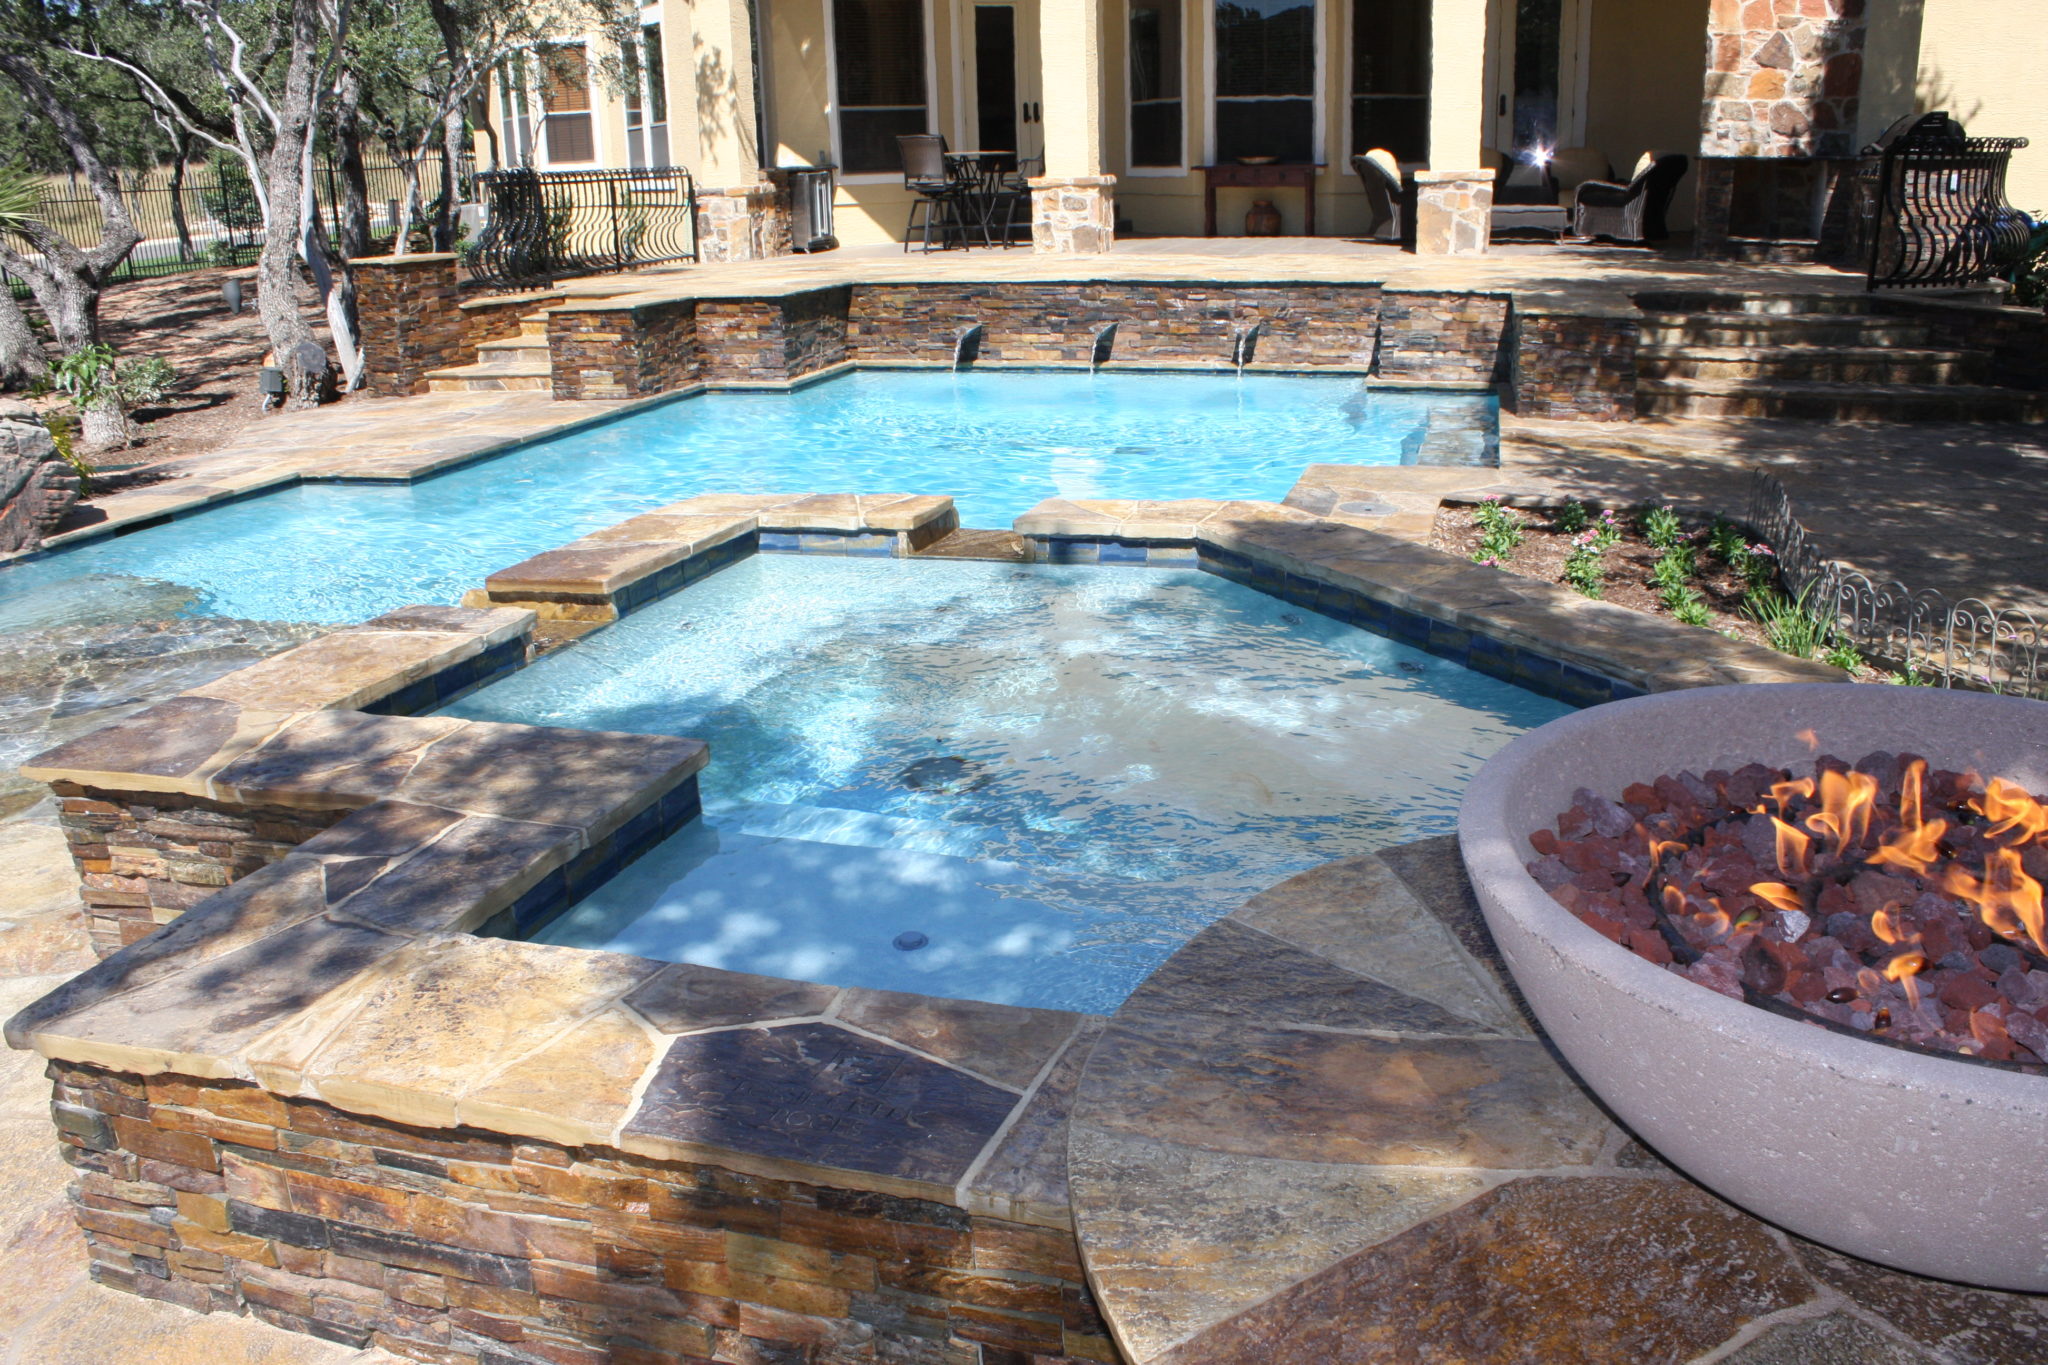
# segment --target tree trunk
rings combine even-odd
[[[352,259],[367,256],[371,249],[370,213],[359,108],[360,83],[353,72],[345,72],[338,84],[339,95],[335,119],[342,193],[339,219],[340,251],[344,257]]]
[[[189,264],[195,256],[182,196],[190,152],[190,138],[182,134],[173,137],[173,166],[168,188],[170,213],[178,243],[180,261]]]
[[[258,307],[278,366],[286,373],[288,408],[316,406],[326,386],[327,354],[300,312],[297,296],[301,239],[306,225],[308,141],[315,136],[321,44],[324,28],[318,0],[292,0],[290,57],[283,89],[277,100],[275,138],[264,161],[268,216],[264,245],[258,261]]]
[[[464,121],[460,110],[454,110],[445,115],[442,123],[440,193],[435,217],[434,238],[436,251],[453,250],[455,239],[455,222],[458,192],[458,165],[462,148]]]
[[[48,359],[41,340],[6,283],[0,281],[0,388],[21,389],[30,387],[48,375]]]

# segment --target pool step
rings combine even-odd
[[[915,557],[1024,563],[1033,561],[1031,542],[1011,531],[969,528],[957,528],[941,538],[915,551]]]
[[[513,390],[547,391],[552,388],[552,371],[544,356],[540,361],[493,361],[429,371],[426,376],[430,392],[498,391]]]
[[[889,849],[975,860],[997,832],[985,826],[921,820],[861,811],[794,804],[747,802],[726,810],[709,813],[710,824],[760,838],[793,839],[846,847]]]

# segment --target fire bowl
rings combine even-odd
[[[1922,754],[1935,766],[2005,777],[2037,793],[2048,791],[2048,703],[1926,688],[1795,684],[1729,686],[1660,694],[1586,709],[1523,735],[1486,764],[1468,788],[1458,827],[1464,862],[1496,942],[1538,1020],[1585,1083],[1631,1129],[1686,1174],[1759,1217],[1831,1248],[1910,1272],[2021,1292],[2048,1289],[2048,1078],[1880,1044],[1757,1009],[1663,970],[1580,922],[1525,872],[1531,832],[1552,825],[1581,786],[1615,799],[1628,784],[1687,769],[1810,765],[1816,749],[1852,760],[1877,749]]]

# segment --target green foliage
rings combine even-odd
[[[1552,519],[1553,528],[1559,533],[1569,536],[1575,536],[1586,529],[1591,519],[1590,509],[1583,503],[1576,501],[1568,501],[1554,511]]]
[[[1863,662],[1860,652],[1853,646],[1844,641],[1837,640],[1827,645],[1821,652],[1821,659],[1830,666],[1853,673],[1859,669]]]
[[[1932,676],[1924,673],[1909,658],[1898,672],[1883,675],[1881,680],[1887,684],[1907,686],[1935,686]]]
[[[1502,568],[1523,542],[1524,524],[1516,514],[1500,504],[1496,498],[1487,498],[1473,508],[1473,522],[1480,532],[1480,544],[1471,557],[1476,563]]]
[[[1683,586],[1694,576],[1696,569],[1695,555],[1691,546],[1682,542],[1668,546],[1652,566],[1651,577],[1653,584],[1667,593]]]
[[[1620,521],[1612,509],[1601,511],[1600,516],[1592,526],[1593,543],[1603,554],[1620,543],[1623,533]]]
[[[19,232],[24,227],[42,220],[42,205],[44,190],[41,180],[35,174],[15,166],[0,166],[0,230]]]
[[[1648,507],[1639,514],[1639,526],[1645,538],[1651,546],[1660,550],[1668,550],[1677,545],[1683,539],[1684,533],[1682,524],[1676,513],[1665,507]]]
[[[77,450],[78,420],[73,414],[53,413],[46,416],[45,423],[52,438],[55,451],[80,477],[82,494],[89,496],[93,490],[93,470]]]
[[[2027,248],[2009,277],[2013,286],[2011,302],[2030,307],[2048,306],[2048,214],[2036,215]]]
[[[97,344],[83,347],[58,359],[51,367],[47,388],[66,397],[80,414],[92,409],[115,407],[124,414],[162,400],[178,378],[174,366],[160,357],[147,357],[133,362],[120,361],[111,346]]]
[[[1565,583],[1588,598],[1601,598],[1604,593],[1604,553],[1592,531],[1581,531],[1574,539],[1563,566],[1562,576]]]
[[[1750,592],[1746,597],[1743,612],[1763,630],[1769,645],[1778,651],[1800,659],[1812,659],[1831,643],[1832,627],[1808,608],[1805,591],[1794,599],[1774,589],[1767,588]]]
[[[1716,516],[1708,531],[1707,543],[1710,553],[1722,562],[1732,565],[1742,556],[1748,552],[1748,542],[1740,527],[1720,516]]]
[[[1670,607],[1670,615],[1681,624],[1703,628],[1711,627],[1712,613],[1705,601],[1697,592],[1691,592],[1686,599]]]

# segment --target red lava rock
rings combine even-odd
[[[1555,899],[1603,935],[1651,962],[1735,999],[1777,1001],[1835,1026],[1868,1031],[1910,1045],[2048,1071],[2048,957],[2009,907],[1982,908],[1968,896],[1987,883],[2009,889],[2002,867],[2048,882],[2048,836],[2034,838],[2045,812],[2012,819],[2014,787],[1988,797],[1973,775],[1930,770],[1922,757],[1879,751],[1851,763],[1823,754],[1807,775],[1750,763],[1737,770],[1666,774],[1627,785],[1619,802],[1581,788],[1555,827],[1532,834],[1530,872]],[[1914,810],[1933,825],[1908,829]]]

